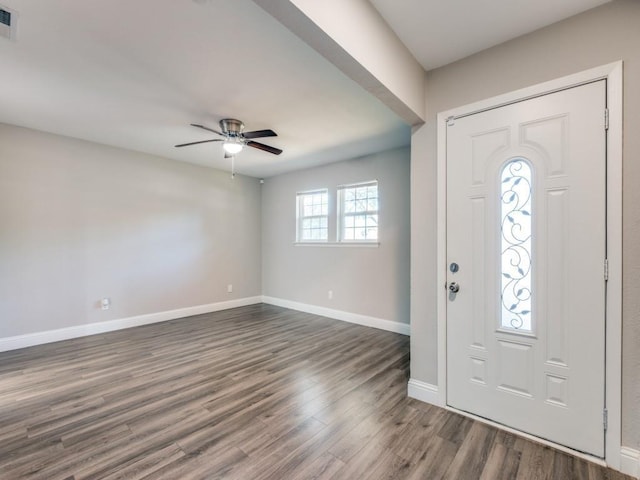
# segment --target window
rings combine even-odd
[[[328,191],[326,189],[307,192],[301,192],[297,194],[297,242],[326,242],[328,239]]]
[[[378,185],[377,181],[341,186],[338,190],[339,203],[340,207],[339,218],[339,241],[344,242],[377,242],[378,238]]]
[[[532,167],[524,158],[517,158],[505,164],[501,174],[501,210],[500,214],[501,224],[501,307],[501,328],[532,332],[532,178]]]

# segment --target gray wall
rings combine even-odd
[[[261,291],[260,236],[260,186],[257,179],[239,176],[233,181],[228,173],[17,127],[0,124],[0,338],[259,295]],[[103,296],[111,296],[113,307],[103,312],[97,304]],[[231,295],[225,290],[230,282],[235,288]]]
[[[265,179],[262,197],[263,243],[263,294],[277,298],[405,323],[409,321],[409,182],[410,156],[409,149],[404,148]],[[337,247],[295,246],[296,230],[296,192],[328,187],[330,194],[330,202],[334,202],[337,185],[373,180],[379,180],[380,212],[379,247]],[[327,290],[333,290],[333,300],[328,299]]]
[[[436,113],[441,111],[619,60],[624,60],[624,110],[623,261],[625,266],[623,274],[623,445],[639,448],[640,440],[640,306],[640,207],[640,126],[640,3],[636,0],[618,0],[611,3],[512,41],[495,47],[448,66],[429,72],[427,79],[427,99],[428,119],[425,125],[414,132],[412,139],[412,344],[411,377],[428,383],[437,384],[436,265],[436,207],[435,200],[436,178]]]

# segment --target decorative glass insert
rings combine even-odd
[[[502,170],[501,177],[501,322],[501,328],[532,332],[532,166],[523,158],[517,158],[508,162]]]
[[[378,241],[378,186],[377,181],[358,184],[348,185],[339,187],[339,199],[341,207],[340,230],[340,241],[346,242],[353,241],[359,242]]]
[[[297,193],[297,242],[326,242],[328,239],[328,191],[326,189],[310,192]]]

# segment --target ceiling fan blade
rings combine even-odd
[[[218,131],[202,125],[196,124],[191,124],[191,126],[192,126],[206,130],[210,132],[215,133],[222,136],[224,136],[226,135]]]
[[[243,133],[244,138],[249,139],[267,137],[273,137],[278,135],[272,130],[270,129],[264,129],[266,130],[262,130],[247,132]]]
[[[273,147],[257,142],[251,141],[249,141],[245,144],[248,146],[262,150],[276,155],[280,155],[283,151],[283,150]]]
[[[181,147],[199,144],[213,142],[217,142],[224,141],[221,139],[212,139],[210,140],[199,141],[182,144],[175,145],[175,147]]]

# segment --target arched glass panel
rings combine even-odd
[[[517,158],[508,162],[502,170],[501,177],[501,328],[532,332],[532,171],[531,166],[524,158]]]

